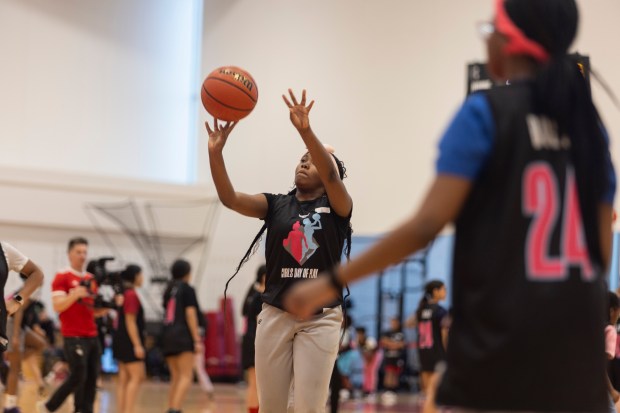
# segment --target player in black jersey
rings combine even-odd
[[[444,283],[438,280],[429,281],[425,286],[423,296],[416,311],[416,323],[418,332],[417,341],[418,354],[420,359],[421,383],[421,390],[425,393],[431,381],[431,377],[435,372],[438,363],[445,361],[446,353],[446,345],[447,337],[444,322],[448,312],[438,303],[446,298],[447,293]]]
[[[344,249],[347,257],[350,251],[352,201],[343,182],[345,167],[317,138],[310,126],[309,114],[314,102],[306,103],[306,91],[299,102],[290,89],[290,100],[283,96],[290,113],[290,119],[302,139],[307,151],[301,158],[295,170],[295,189],[287,194],[260,194],[252,195],[236,192],[227,174],[222,152],[229,134],[236,124],[219,125],[216,118],[213,128],[206,124],[209,135],[209,157],[212,176],[220,199],[225,206],[243,215],[263,219],[265,223],[236,270],[246,261],[265,230],[267,234],[265,246],[267,279],[265,291],[262,295],[263,306],[257,322],[255,365],[258,386],[260,410],[264,412],[278,412],[292,411],[309,413],[324,412],[330,378],[338,351],[342,317],[342,291],[306,320],[299,320],[283,310],[282,298],[285,292],[295,284],[302,284],[318,276],[322,271],[339,263]],[[288,406],[291,387],[294,392],[294,406]]]
[[[242,315],[245,320],[245,331],[242,340],[241,354],[242,362],[242,367],[246,374],[246,378],[248,385],[246,403],[250,413],[257,411],[259,406],[257,388],[255,366],[255,344],[258,316],[262,309],[262,303],[261,294],[265,291],[266,275],[266,265],[261,265],[258,269],[256,275],[256,279],[250,288],[245,298],[242,311]]]
[[[437,404],[461,410],[536,412],[607,412],[609,400],[605,390],[604,324],[606,319],[604,274],[610,258],[612,208],[615,191],[615,176],[602,124],[581,71],[567,54],[577,32],[578,12],[575,0],[497,0],[494,20],[484,26],[488,48],[488,69],[494,78],[509,84],[469,96],[440,141],[437,175],[418,211],[374,246],[348,264],[328,272],[332,276],[301,284],[289,291],[285,307],[302,318],[335,297],[339,285],[379,271],[427,245],[450,221],[455,223],[452,293],[453,315],[447,354],[447,367],[437,391]]]

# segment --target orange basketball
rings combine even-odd
[[[224,66],[216,69],[209,74],[203,83],[201,93],[201,99],[204,107],[211,115],[218,119],[226,121],[237,121],[249,115],[254,108],[258,98],[258,91],[256,83],[250,74],[246,71],[240,68],[232,66]]]

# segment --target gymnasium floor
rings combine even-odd
[[[240,385],[220,384],[216,385],[215,399],[212,403],[196,384],[189,391],[183,413],[243,413],[247,411],[244,406],[244,387]],[[389,407],[381,405],[379,401],[373,403],[366,401],[348,401],[342,404],[340,413],[368,413],[381,412],[385,413],[410,412],[418,412],[415,396],[399,396],[397,404]],[[165,413],[168,387],[167,383],[147,382],[143,387],[135,413]],[[97,406],[94,412],[103,413],[117,413],[115,395],[114,382],[109,379],[104,381],[103,389],[99,392]],[[36,413],[35,404],[38,399],[35,386],[28,382],[22,382],[21,393],[19,404],[23,413]],[[70,404],[66,403],[57,412],[62,413],[68,413],[72,412]],[[329,413],[328,407],[325,413]]]

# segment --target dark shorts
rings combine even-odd
[[[188,327],[182,324],[173,324],[168,326],[165,326],[162,335],[162,351],[165,357],[175,356],[187,352],[194,352],[194,343]]]
[[[429,355],[425,354],[420,354],[420,366],[422,372],[435,372],[437,364],[445,360],[444,359],[433,354]]]
[[[133,345],[129,337],[123,334],[116,334],[113,338],[112,350],[114,358],[119,362],[128,363],[140,361],[144,361],[135,357]],[[140,337],[143,347],[144,345],[144,338]]]
[[[145,361],[136,357],[132,346],[125,346],[123,347],[114,345],[113,350],[113,354],[115,359],[119,362],[126,363],[130,363],[134,362]]]

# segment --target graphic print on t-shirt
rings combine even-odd
[[[286,251],[289,252],[298,263],[303,266],[306,261],[312,256],[319,247],[319,246],[313,235],[316,230],[322,229],[321,218],[320,213],[315,213],[310,217],[309,215],[305,216],[301,222],[297,221],[293,223],[292,229],[289,233],[287,238],[283,240],[283,246]]]

